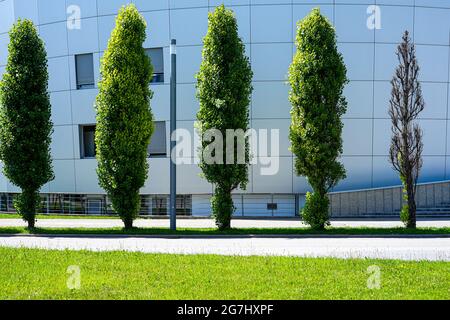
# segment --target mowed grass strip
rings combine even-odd
[[[0,227],[0,234],[7,235],[15,234],[20,235],[86,235],[116,235],[153,236],[163,235],[186,236],[216,236],[227,235],[231,236],[248,235],[262,235],[275,236],[279,235],[304,236],[315,235],[344,236],[348,235],[359,236],[407,235],[450,236],[450,228],[419,228],[415,229],[395,228],[344,227],[328,228],[322,231],[314,230],[307,228],[234,228],[229,230],[221,231],[216,229],[200,228],[180,228],[176,231],[172,231],[167,228],[136,228],[129,230],[125,230],[122,228],[37,228],[31,231],[24,227]]]
[[[411,262],[380,260],[353,260],[271,257],[234,257],[199,255],[194,256],[149,254],[118,252],[99,253],[80,251],[54,251],[0,248],[0,264],[2,268],[0,275],[0,299],[143,299],[154,300],[177,299],[213,299],[217,300],[234,299],[412,299],[450,299],[450,263],[442,262]],[[70,276],[67,272],[69,266],[78,266],[81,271],[81,287],[78,291],[68,289],[67,282]],[[381,271],[381,288],[372,290],[368,288],[367,281],[372,274],[368,273],[369,266],[378,266]]]
[[[40,214],[36,216],[37,221],[38,220],[50,220],[54,219],[73,220],[80,220],[84,219],[89,220],[97,220],[114,219],[119,220],[119,217],[114,215],[105,215],[101,216],[91,215],[50,215]],[[1,213],[0,216],[0,220],[18,219],[22,219],[22,217],[18,214]]]

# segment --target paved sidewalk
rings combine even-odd
[[[328,257],[345,258],[362,258],[407,260],[450,261],[450,238],[338,238],[236,238],[206,238],[122,237],[73,237],[63,236],[59,237],[51,236],[0,236],[0,247],[53,249],[58,250],[123,251],[151,253],[178,254],[208,254],[249,256],[253,255],[264,256]]]
[[[112,228],[123,227],[123,223],[118,219],[42,219],[37,222],[36,227],[47,228]],[[232,227],[237,228],[293,228],[306,227],[299,220],[295,219],[236,219],[232,221]],[[383,228],[402,227],[403,225],[400,221],[392,220],[336,220],[331,222],[333,227],[372,227]],[[177,224],[179,228],[215,228],[214,220],[208,219],[179,219]],[[170,224],[168,219],[152,219],[146,220],[140,219],[135,222],[135,227],[148,228],[168,228]],[[419,220],[418,227],[450,227],[450,219],[428,219],[426,220]],[[21,219],[0,219],[0,227],[22,227],[26,225]]]

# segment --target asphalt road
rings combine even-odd
[[[43,228],[106,228],[123,227],[122,222],[118,219],[42,219],[37,222],[36,226]],[[232,221],[232,227],[237,228],[293,228],[306,227],[299,220],[289,219],[280,220],[276,219],[269,220],[263,219],[236,219]],[[383,228],[400,227],[404,225],[398,220],[336,220],[331,222],[333,227],[374,227]],[[181,228],[215,228],[214,221],[210,219],[179,219],[177,225]],[[156,219],[146,220],[140,219],[135,222],[136,227],[168,228],[170,224],[168,219]],[[450,219],[428,219],[418,221],[418,227],[450,227]],[[21,219],[0,219],[0,227],[16,227],[27,226]]]
[[[251,238],[247,237],[221,238],[131,237],[72,237],[64,236],[60,237],[50,236],[0,236],[0,247],[31,248],[62,250],[116,251],[174,254],[205,254],[251,256],[284,256],[307,257],[361,258],[380,259],[446,261],[450,261],[450,238],[346,238],[296,238],[292,237],[278,238]]]

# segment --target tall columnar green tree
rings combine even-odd
[[[9,55],[5,73],[0,84],[0,157],[4,164],[3,170],[6,177],[15,185],[21,188],[22,192],[15,200],[15,207],[31,229],[35,226],[36,209],[40,200],[39,191],[42,186],[54,178],[50,149],[52,131],[53,126],[51,120],[51,105],[49,100],[48,85],[47,57],[43,41],[39,38],[36,28],[30,20],[19,20],[10,31]]]
[[[101,80],[99,84],[99,94],[96,99],[97,123],[95,140],[97,149],[96,154],[98,165],[97,171],[101,187],[106,191],[112,202],[113,208],[119,215],[124,223],[126,229],[133,228],[133,220],[137,217],[140,207],[140,190],[143,186],[148,176],[147,148],[154,130],[153,123],[153,117],[150,107],[152,93],[149,86],[152,76],[153,68],[150,60],[142,47],[146,37],[146,22],[133,4],[121,8],[116,19],[116,25],[113,31],[101,64]]]
[[[341,116],[346,112],[347,104],[343,94],[343,90],[347,82],[346,71],[342,56],[337,50],[335,30],[329,21],[321,14],[319,8],[314,10],[298,24],[297,43],[297,52],[290,68],[289,79],[292,89],[290,93],[292,123],[290,130],[291,150],[296,157],[295,166],[298,175],[306,176],[314,192],[307,195],[306,205],[302,213],[303,220],[314,229],[322,229],[329,224],[329,202],[327,194],[338,182],[346,176],[345,169],[338,159],[343,151],[342,133],[343,127]]]
[[[249,107],[252,88],[251,83],[253,74],[248,59],[245,54],[245,47],[238,34],[237,22],[233,12],[222,5],[209,15],[209,25],[207,34],[204,39],[203,60],[197,78],[197,94],[200,104],[200,109],[197,116],[199,133],[202,137],[210,130],[217,130],[225,140],[227,130],[240,130],[247,131],[249,126]],[[212,200],[212,208],[218,229],[230,229],[232,215],[235,210],[231,195],[234,190],[240,187],[245,190],[248,181],[249,143],[247,138],[241,145],[237,142],[223,144],[223,150],[214,150],[215,155],[219,161],[212,162],[205,159],[204,152],[210,145],[207,139],[203,139],[200,158],[200,166],[206,179],[215,185],[215,193]],[[238,154],[238,149],[244,144],[244,161],[240,160],[238,156],[226,159],[220,156],[228,153]]]

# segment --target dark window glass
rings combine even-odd
[[[148,147],[148,154],[150,157],[155,156],[166,156],[167,154],[166,141],[166,122],[155,122],[154,125],[155,130],[151,139],[151,142]]]
[[[94,88],[95,84],[94,73],[93,58],[93,54],[83,54],[75,56],[76,67],[76,71],[77,89],[83,89]]]
[[[150,49],[146,49],[146,54],[150,57],[152,65],[153,65],[153,76],[152,83],[163,83],[164,81],[164,66],[163,49],[161,48],[152,48]]]
[[[95,140],[95,126],[83,126],[80,131],[81,131],[82,136],[81,143],[81,157],[84,158],[95,158],[96,153]]]

